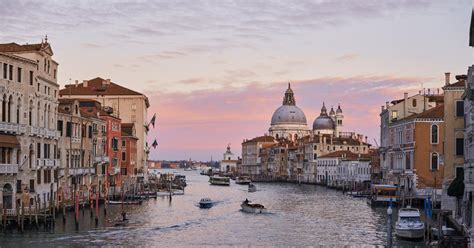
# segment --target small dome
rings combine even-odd
[[[296,124],[307,125],[307,121],[305,115],[301,109],[295,105],[282,105],[275,111],[272,117],[271,121],[271,125],[286,124]]]
[[[342,113],[342,110],[339,104],[337,109],[336,112],[337,113]]]
[[[335,112],[332,106],[329,114],[331,116],[335,115]]]
[[[335,129],[335,125],[333,120],[328,116],[327,115],[323,115],[316,118],[313,123],[313,130],[320,130]]]

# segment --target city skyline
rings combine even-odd
[[[1,29],[0,42],[36,43],[47,33],[59,64],[58,81],[62,87],[71,80],[87,80],[97,77],[110,78],[114,82],[146,94],[150,100],[149,118],[157,112],[157,127],[150,132],[148,141],[158,140],[158,148],[151,153],[150,159],[185,159],[190,157],[198,160],[219,159],[228,143],[232,144],[232,151],[240,155],[240,144],[245,137],[255,137],[268,132],[271,115],[281,103],[286,84],[290,81],[295,92],[297,105],[305,112],[309,127],[325,101],[328,107],[342,105],[346,118],[346,131],[354,131],[367,135],[371,144],[378,138],[378,123],[380,108],[387,99],[402,98],[405,91],[415,95],[422,87],[434,89],[444,85],[444,72],[451,72],[453,76],[465,73],[465,65],[471,63],[472,52],[466,45],[470,14],[469,1],[455,1],[450,3],[421,1],[392,1],[359,3],[355,1],[330,2],[312,1],[297,2],[288,7],[275,1],[234,3],[228,2],[206,1],[202,4],[186,1],[172,5],[165,1],[155,2],[140,1],[135,4],[85,1],[77,3],[30,3],[25,1],[15,3],[1,2],[6,8],[0,10]],[[24,20],[18,13],[25,14],[33,18]],[[112,26],[121,28],[108,29]]]

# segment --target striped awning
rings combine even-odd
[[[20,144],[16,136],[12,135],[10,135],[0,134],[0,147],[15,148],[19,148],[20,146]]]

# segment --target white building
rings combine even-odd
[[[227,147],[226,151],[223,155],[223,158],[220,163],[220,171],[228,173],[231,172],[236,172],[237,170],[237,164],[239,160],[235,156],[231,151],[230,144]]]
[[[47,39],[38,44],[21,45],[14,43],[0,44],[0,208],[7,209],[8,214],[15,213],[15,209],[35,202],[40,203],[41,208],[48,207],[56,197],[57,183],[57,171],[59,164],[57,149],[57,144],[59,136],[56,128],[59,85],[56,78],[58,65],[52,58],[53,52]]]

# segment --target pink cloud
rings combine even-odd
[[[209,160],[212,155],[214,159],[220,159],[227,143],[231,143],[235,154],[241,154],[241,143],[243,139],[258,136],[267,133],[273,111],[281,105],[284,92],[287,87],[287,82],[275,82],[270,84],[252,83],[243,88],[234,88],[230,87],[220,90],[200,90],[189,93],[175,93],[165,94],[158,92],[148,96],[151,102],[150,114],[157,113],[157,128],[150,131],[149,140],[158,139],[159,148],[151,154],[151,159],[190,159]],[[336,108],[340,102],[345,118],[345,131],[355,131],[368,136],[371,143],[379,137],[379,116],[380,108],[386,101],[402,96],[404,89],[410,89],[411,94],[417,93],[416,86],[431,79],[423,78],[369,77],[360,76],[348,78],[324,78],[293,81],[291,86],[294,90],[297,104],[305,112],[310,129],[314,119],[318,116],[323,100],[330,107]]]

